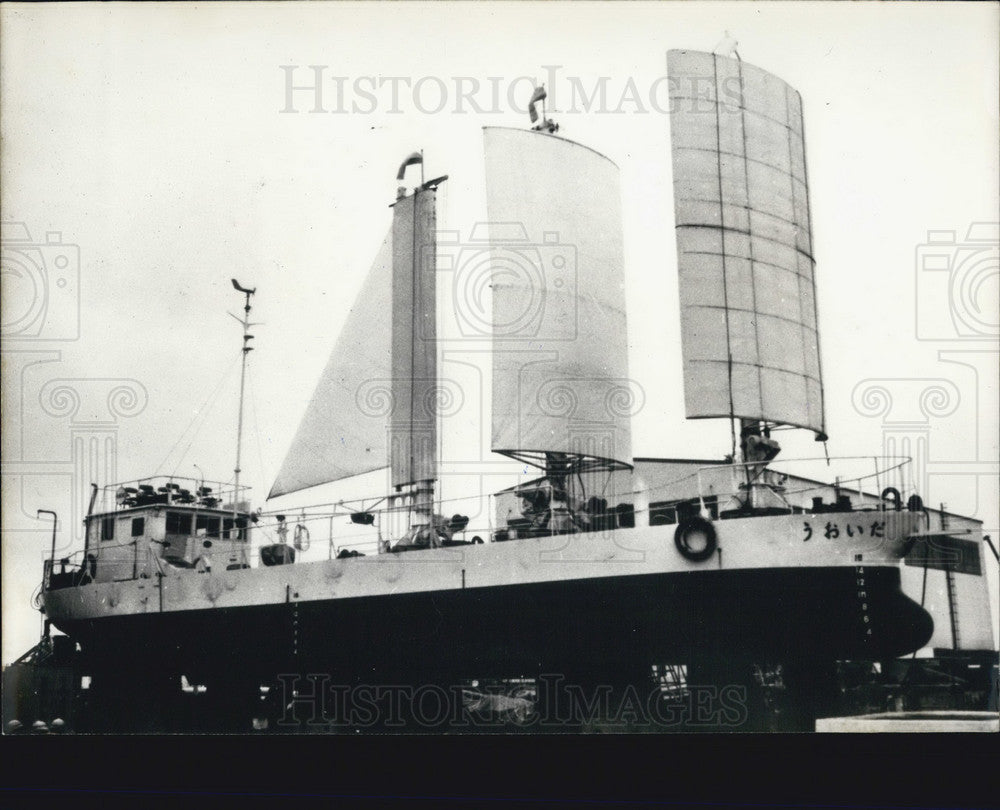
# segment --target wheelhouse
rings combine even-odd
[[[214,568],[230,570],[250,567],[251,528],[257,517],[235,489],[176,478],[142,480],[96,490],[85,523],[85,542],[83,551],[58,561],[50,571],[49,588],[83,584],[90,581],[105,582],[150,578],[166,573],[171,568],[210,571]]]

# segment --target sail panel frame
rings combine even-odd
[[[690,418],[734,417],[801,427],[826,434],[816,309],[816,297],[801,98],[784,80],[738,60],[694,51],[670,51],[667,58],[671,105],[671,134],[686,415]]]

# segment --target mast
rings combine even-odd
[[[392,415],[389,424],[389,460],[391,485],[398,493],[408,486],[412,516],[410,529],[420,532],[432,525],[437,461],[437,401],[439,384],[437,378],[436,283],[436,188],[448,178],[444,176],[424,182],[423,152],[412,152],[401,164],[396,176],[398,185],[393,210],[392,255],[391,354]],[[409,196],[403,183],[407,168],[413,165],[421,166],[421,182]]]
[[[236,456],[233,503],[234,531],[238,534],[238,530],[235,524],[238,513],[238,501],[240,490],[241,457],[245,379],[247,360],[247,356],[252,349],[248,342],[255,337],[249,333],[249,315],[251,310],[250,299],[255,292],[255,288],[251,289],[242,287],[234,277],[231,281],[234,288],[245,296],[244,315],[242,319],[237,318],[243,328],[241,373],[237,429]]]

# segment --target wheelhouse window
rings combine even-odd
[[[145,530],[145,517],[140,517],[138,518],[133,518],[131,522],[131,537],[138,537],[143,535]]]
[[[245,518],[241,517],[236,519],[235,525],[233,519],[229,518],[225,519],[223,525],[225,536],[230,539],[246,540],[246,528],[247,522]],[[239,528],[237,533],[232,532],[234,525]]]
[[[677,523],[677,513],[676,504],[671,502],[656,502],[649,505],[649,526],[671,525]]]
[[[221,522],[219,516],[199,515],[196,518],[196,531],[204,529],[207,537],[216,538],[220,537],[220,528]]]
[[[189,514],[168,511],[166,515],[166,534],[190,535],[192,526],[192,516]]]
[[[113,540],[115,535],[115,519],[112,517],[107,517],[102,519],[101,526],[101,540],[106,541]]]

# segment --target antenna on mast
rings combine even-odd
[[[254,337],[249,331],[249,315],[251,311],[250,297],[255,293],[256,288],[251,289],[241,286],[234,277],[231,281],[234,288],[245,295],[244,315],[243,319],[237,318],[243,326],[243,338],[237,435],[237,442],[233,502],[234,532],[238,532],[235,522],[238,512],[238,501],[240,490],[241,454],[246,363],[249,352],[253,350],[249,343]]]
[[[423,155],[422,150],[411,153],[401,164],[398,170],[396,179],[398,183],[402,183],[408,166],[419,164],[421,168],[421,183],[423,186],[424,178]],[[397,200],[405,197],[406,193],[405,186],[401,185],[397,187]]]
[[[738,42],[731,34],[728,30],[725,30],[723,39],[712,49],[714,54],[729,58],[735,57],[737,60],[742,61],[740,56],[737,50],[738,46]]]
[[[535,89],[530,101],[528,109],[530,121],[536,125],[531,128],[536,131],[544,131],[550,134],[557,132],[560,126],[547,117],[546,119],[544,100],[548,97],[543,84]],[[535,105],[540,102],[542,105],[541,123],[538,123],[539,115]]]

